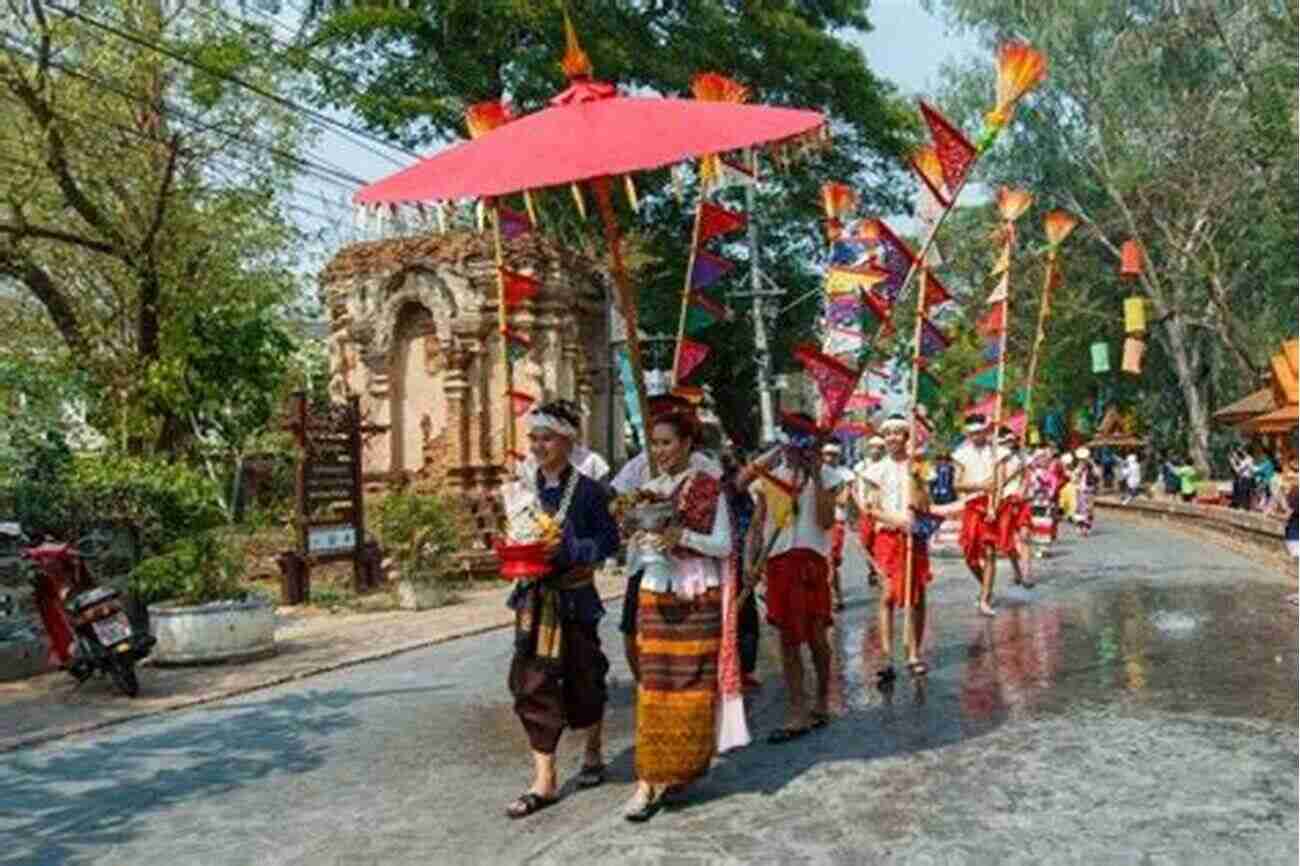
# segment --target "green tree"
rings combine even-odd
[[[314,78],[319,103],[355,112],[371,130],[409,148],[435,146],[463,136],[465,108],[482,100],[506,99],[519,113],[539,109],[566,84],[558,61],[564,50],[563,12],[567,9],[599,79],[672,96],[688,95],[691,76],[715,70],[750,86],[755,102],[816,108],[829,114],[836,146],[775,173],[764,159],[765,182],[754,217],[760,226],[762,270],[787,292],[787,305],[817,285],[826,243],[821,233],[818,186],[829,179],[853,183],[861,192],[866,212],[896,212],[907,208],[901,159],[914,126],[912,111],[868,68],[860,51],[843,37],[871,29],[864,3],[845,0],[787,3],[736,3],[708,0],[643,3],[630,0],[553,2],[431,0],[412,4],[311,3],[299,67]],[[637,276],[644,328],[675,333],[695,189],[686,188],[685,203],[675,201],[666,170],[637,176],[644,206],[638,219],[627,218],[641,262]],[[745,300],[732,299],[739,318],[706,333],[714,356],[691,381],[712,384],[725,425],[733,432],[755,429],[754,353]],[[789,359],[789,345],[811,336],[820,305],[808,302],[793,306],[773,323],[775,359]],[[539,197],[548,230],[573,233],[577,219],[566,190]],[[723,253],[741,265],[715,292],[720,301],[749,285],[744,242],[726,244]]]
[[[1154,421],[1157,440],[1190,453],[1202,472],[1208,474],[1211,451],[1210,413],[1215,402],[1256,386],[1267,355],[1295,323],[1297,294],[1293,228],[1297,220],[1295,105],[1296,6],[1259,0],[1192,4],[1150,0],[1120,4],[1083,0],[1031,5],[1005,0],[948,0],[930,3],[957,26],[975,32],[991,44],[1010,34],[1030,40],[1049,56],[1049,78],[1019,114],[1016,130],[983,163],[986,178],[1032,189],[1045,205],[1066,207],[1084,219],[1067,255],[1067,283],[1073,287],[1056,307],[1044,377],[1124,391]],[[1151,303],[1150,343],[1143,380],[1118,382],[1093,379],[1087,371],[1084,345],[1095,339],[1114,342],[1122,335],[1119,298],[1135,290]],[[974,66],[948,69],[945,103],[957,118],[969,120],[986,106],[990,72]],[[1134,283],[1121,285],[1117,275],[1120,245],[1130,237],[1141,242],[1147,264]]]
[[[287,85],[283,67],[266,59],[271,45],[264,29],[232,29],[209,8],[172,0],[118,0],[64,7],[33,0],[0,12],[0,107],[6,120],[0,141],[0,286],[15,302],[6,308],[13,317],[38,305],[49,325],[41,353],[61,358],[86,378],[90,420],[113,441],[174,456],[199,433],[232,434],[264,422],[270,410],[266,398],[288,355],[287,339],[269,313],[294,300],[300,284],[292,270],[296,231],[285,215],[285,194],[306,136],[298,113],[253,97],[235,78],[269,91]],[[15,345],[43,335],[28,330],[7,335]]]

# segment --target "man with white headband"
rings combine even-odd
[[[996,573],[996,515],[991,513],[995,472],[1005,478],[1005,467],[999,469],[999,463],[1011,457],[1009,450],[995,446],[991,440],[991,424],[982,413],[967,414],[964,429],[967,439],[952,455],[957,468],[956,485],[957,493],[966,497],[960,537],[961,548],[968,567],[981,586],[977,607],[983,615],[992,616],[997,612],[991,607]],[[1013,560],[1019,582],[1019,564]]]
[[[527,416],[530,451],[538,466],[534,476],[519,483],[532,485],[539,504],[561,528],[560,540],[549,553],[550,570],[541,579],[518,580],[507,604],[516,612],[515,649],[508,678],[516,712],[528,736],[533,755],[534,777],[531,788],[506,807],[509,818],[523,818],[557,801],[555,751],[564,728],[587,731],[585,754],[577,784],[589,788],[604,781],[605,767],[602,754],[602,724],[607,695],[605,678],[610,664],[601,649],[597,628],[604,609],[594,586],[594,567],[618,550],[619,532],[609,510],[609,495],[601,484],[581,474],[570,461],[581,418],[572,403],[557,401],[538,407]]]
[[[860,543],[864,552],[871,553],[875,528],[875,518],[868,506],[868,490],[865,479],[869,469],[883,458],[885,451],[885,439],[879,434],[870,436],[867,442],[866,456],[854,466],[854,481],[851,492],[854,503],[858,510],[858,530]],[[872,587],[879,585],[879,578],[870,558],[867,563],[867,575],[868,585]]]
[[[892,663],[894,614],[897,607],[912,607],[912,633],[905,638],[908,667],[914,676],[925,675],[927,667],[920,657],[926,622],[925,587],[933,577],[928,554],[929,537],[938,524],[936,517],[944,513],[955,514],[962,508],[958,503],[932,507],[927,490],[908,458],[907,447],[910,430],[908,418],[895,413],[881,425],[887,451],[883,459],[874,463],[866,472],[867,503],[877,522],[870,554],[883,571],[878,616],[881,650],[885,663],[877,673],[878,683],[883,688],[896,677]],[[910,595],[907,584],[909,567],[911,576]]]
[[[767,454],[741,472],[739,484],[755,480],[751,490],[758,505],[753,523],[760,528],[759,559],[767,580],[767,620],[780,631],[783,675],[786,683],[787,707],[784,725],[769,734],[770,743],[785,743],[828,724],[831,653],[826,631],[832,620],[827,557],[840,477],[821,464],[817,448],[822,434],[813,419],[805,413],[784,413],[781,426],[787,440],[783,447]],[[806,697],[802,645],[809,644],[816,680],[815,701],[810,709]],[[757,568],[746,576],[751,582],[757,580]]]
[[[579,431],[575,429],[575,439],[569,459],[570,463],[582,474],[596,481],[603,481],[609,473],[610,467],[607,461],[600,454],[575,441]],[[516,476],[523,479],[531,479],[535,477],[538,466],[536,458],[530,453],[520,465]],[[580,417],[582,413],[577,404],[566,400],[552,401],[551,406],[562,406],[572,417]]]

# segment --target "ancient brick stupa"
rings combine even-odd
[[[498,317],[498,287],[491,235],[454,232],[447,234],[363,242],[343,248],[320,274],[321,293],[329,315],[330,394],[337,400],[359,394],[364,417],[372,423],[388,425],[387,433],[371,435],[364,454],[364,475],[369,490],[405,483],[465,498],[478,521],[481,551],[499,524],[498,487],[506,472],[506,425],[515,423],[520,450],[526,450],[526,433],[506,397]],[[583,432],[584,443],[602,452],[621,439],[621,420],[609,407],[621,404],[610,399],[609,327],[602,275],[583,257],[533,233],[505,244],[505,259],[511,269],[528,270],[543,283],[539,295],[510,309],[510,327],[528,337],[530,349],[513,364],[514,388],[543,400],[563,397],[578,400],[590,409]]]

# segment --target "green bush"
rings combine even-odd
[[[166,602],[182,605],[196,605],[217,601],[240,600],[251,594],[241,581],[244,570],[243,558],[232,553],[213,532],[202,532],[179,541],[166,553],[145,559],[133,569],[128,579],[128,589],[145,605]]]
[[[158,553],[186,537],[213,529],[223,524],[224,520],[212,482],[204,475],[184,464],[117,455],[92,455],[76,458],[69,484],[74,508],[74,531],[78,532],[97,520],[119,520],[131,523],[138,530],[142,549],[147,553]]]
[[[388,495],[377,506],[373,523],[382,545],[397,561],[403,579],[419,583],[439,583],[454,579],[460,572],[454,554],[464,546],[467,538],[464,516],[458,506],[449,499],[437,495],[403,492]]]

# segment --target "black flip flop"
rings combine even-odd
[[[559,797],[546,797],[531,791],[520,796],[513,802],[507,806],[506,815],[512,819],[520,819],[533,814],[558,802]]]
[[[892,683],[896,678],[896,672],[893,666],[889,665],[877,671],[876,676],[878,686],[888,683]]]
[[[809,733],[810,728],[783,728],[774,729],[768,736],[767,741],[771,744],[783,744],[805,736]]]
[[[602,763],[595,765],[586,765],[581,768],[576,780],[577,787],[585,789],[597,787],[602,784],[605,780],[606,765]]]

